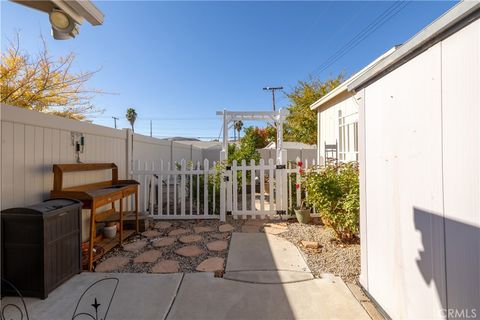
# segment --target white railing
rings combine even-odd
[[[149,162],[142,162],[136,161],[134,165],[133,178],[140,182],[139,203],[141,211],[149,213],[153,218],[162,219],[207,219],[215,218],[224,220],[226,214],[230,214],[235,218],[254,218],[288,214],[292,213],[292,209],[301,205],[302,199],[309,196],[302,188],[300,169],[305,170],[315,165],[315,160],[304,160],[301,168],[297,165],[299,158],[295,163],[290,162],[286,165],[275,165],[272,158],[266,163],[262,158],[257,165],[253,159],[248,163],[244,160],[239,164],[234,160],[231,166],[221,166],[214,162],[210,165],[209,161],[205,159],[201,165],[200,161],[195,164],[183,160],[179,163]]]

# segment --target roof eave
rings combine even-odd
[[[371,83],[376,79],[383,76],[412,58],[431,47],[452,33],[477,19],[480,15],[480,2],[474,1],[463,1],[455,6],[418,33],[393,53],[378,63],[348,85],[348,91],[355,92]]]

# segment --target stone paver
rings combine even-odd
[[[135,252],[138,251],[146,246],[147,242],[148,241],[142,240],[138,240],[134,242],[133,243],[127,244],[123,246],[123,250],[131,252]]]
[[[179,241],[182,243],[187,244],[197,242],[202,240],[203,239],[201,235],[186,235],[181,237],[180,236]]]
[[[160,258],[162,254],[162,252],[157,250],[149,250],[144,252],[135,258],[133,262],[136,263],[150,263],[154,262]]]
[[[289,230],[278,228],[267,226],[264,227],[264,232],[270,234],[277,235],[288,231]]]
[[[259,232],[259,228],[261,227],[254,225],[243,225],[242,228],[242,232],[245,233],[255,233]]]
[[[198,256],[204,253],[204,251],[200,248],[196,246],[190,245],[192,246],[185,246],[175,251],[176,254],[187,257],[193,257]]]
[[[115,257],[111,257],[102,262],[96,266],[95,271],[98,272],[105,272],[114,271],[119,269],[124,266],[129,262],[129,258],[121,256],[117,256]]]
[[[165,237],[163,237],[153,241],[152,244],[155,247],[164,247],[172,245],[176,240],[175,238]]]
[[[199,227],[194,227],[194,232],[196,233],[200,233],[213,232],[214,230],[214,229],[210,227],[201,226]]]
[[[223,251],[227,249],[228,247],[228,242],[224,240],[218,240],[216,241],[215,241],[207,243],[207,246],[208,250],[213,251]]]
[[[178,236],[183,235],[189,232],[185,229],[181,228],[178,229],[173,230],[167,235],[172,236]]]
[[[314,241],[308,241],[302,240],[301,243],[303,247],[311,249],[316,249],[320,248],[320,244],[318,242]]]
[[[173,225],[169,222],[163,221],[159,221],[161,222],[157,222],[154,227],[157,229],[166,229],[172,226]]]
[[[225,239],[229,237],[229,234],[227,233],[214,233],[209,235],[212,236],[210,237],[217,239],[222,240],[220,239]]]
[[[219,226],[219,232],[229,232],[234,230],[235,229],[232,225],[228,224],[224,224]]]
[[[154,273],[175,273],[179,272],[180,267],[178,261],[172,260],[164,260],[160,261],[152,267],[151,271]]]
[[[142,236],[149,238],[153,238],[157,237],[161,235],[161,233],[155,230],[147,230],[142,233]]]
[[[224,263],[224,259],[219,257],[212,257],[214,258],[209,258],[203,261],[197,266],[196,270],[202,272],[214,272],[223,270]]]

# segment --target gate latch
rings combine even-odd
[[[276,169],[286,169],[286,165],[276,165]]]
[[[224,176],[223,179],[224,182],[228,182],[229,180],[229,176]]]

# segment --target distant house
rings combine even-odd
[[[310,108],[317,111],[317,134],[318,148],[317,159],[320,164],[325,163],[325,157],[330,158],[335,158],[342,162],[354,161],[358,161],[358,104],[352,92],[348,91],[348,86],[354,81],[378,63],[395,51],[395,46],[366,67],[352,76],[333,90],[311,105]]]
[[[317,158],[317,146],[298,142],[283,141],[282,145],[283,149],[287,151],[287,161],[294,161],[298,158],[302,160],[307,160],[311,161]],[[267,146],[263,148],[258,150],[260,154],[262,159],[266,161],[269,159],[276,159],[276,143],[271,141]]]

